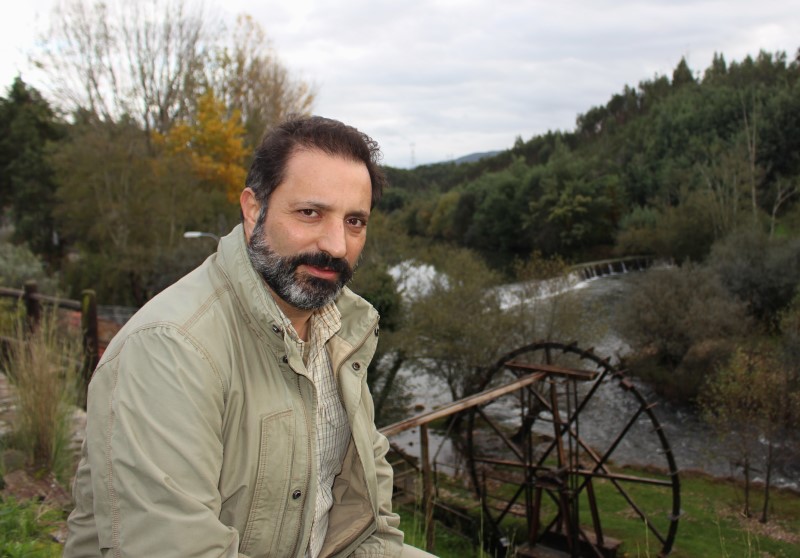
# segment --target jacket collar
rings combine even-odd
[[[283,339],[283,325],[280,311],[262,278],[257,274],[249,260],[243,226],[239,224],[227,235],[221,239],[216,255],[217,266],[226,277],[239,304],[240,309],[249,326],[277,352],[286,351]],[[351,347],[358,343],[377,327],[378,315],[374,308],[366,301],[345,287],[335,302],[341,314],[341,328],[335,337],[342,339]]]

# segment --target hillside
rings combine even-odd
[[[763,53],[728,64],[720,54],[702,73],[693,71],[682,59],[671,74],[641,81],[636,87],[626,86],[603,106],[592,107],[577,117],[574,132],[549,133],[516,143],[509,149],[473,162],[424,165],[411,170],[387,169],[392,187],[381,206],[407,234],[453,243],[480,251],[490,263],[500,268],[535,251],[577,259],[645,252],[674,258],[700,260],[707,254],[711,244],[741,225],[755,223],[776,235],[795,229],[796,195],[800,179],[800,53],[791,60],[783,53]]]

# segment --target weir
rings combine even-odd
[[[652,266],[656,260],[651,256],[630,256],[620,258],[601,260],[590,262],[583,262],[570,267],[568,272],[577,274],[580,280],[588,280],[599,277],[619,273],[626,273],[632,271],[639,271],[644,270]]]

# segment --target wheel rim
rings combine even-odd
[[[493,542],[508,540],[507,520],[516,515],[526,517],[526,538],[529,545],[547,545],[560,536],[572,556],[601,555],[609,539],[602,529],[603,515],[610,512],[598,508],[595,487],[609,485],[627,508],[624,512],[643,521],[660,555],[664,556],[672,550],[680,512],[680,490],[678,472],[671,449],[653,408],[624,374],[592,351],[557,342],[537,342],[512,351],[500,359],[487,375],[480,390],[502,382],[504,376],[517,377],[530,371],[527,367],[551,367],[541,381],[517,393],[516,405],[498,404],[499,399],[468,412],[466,434],[467,460],[473,487],[479,499]],[[648,468],[645,476],[619,473],[614,460],[631,437],[643,438],[651,451],[659,455],[658,468]],[[604,437],[594,425],[586,425],[584,421],[599,409],[601,389],[614,395],[619,407],[618,421],[606,428],[614,428],[613,435]],[[669,504],[663,509],[641,504],[651,490],[658,491]],[[516,422],[509,419],[509,407],[517,413]],[[581,372],[577,375],[561,373],[561,369]],[[551,433],[549,440],[545,433],[548,427]],[[651,432],[642,436],[642,430]]]

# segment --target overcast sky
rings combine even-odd
[[[374,0],[205,0],[207,6],[232,20],[237,13],[248,12],[264,27],[281,59],[294,75],[316,84],[318,93],[315,112],[351,123],[374,137],[382,146],[386,164],[403,167],[446,160],[471,153],[510,148],[518,135],[525,139],[552,130],[573,130],[577,115],[607,102],[612,94],[656,75],[669,75],[683,56],[698,75],[710,64],[714,52],[721,52],[728,62],[764,51],[783,50],[791,60],[800,46],[800,6],[797,0],[657,0],[645,1],[603,0],[546,1],[532,0],[406,0],[402,2]],[[7,88],[17,73],[30,74],[25,55],[33,45],[37,32],[45,29],[53,0],[5,0],[0,27],[0,84]]]

